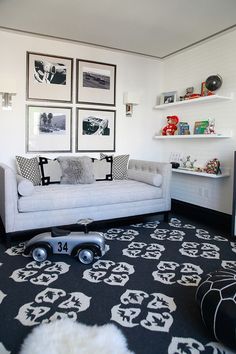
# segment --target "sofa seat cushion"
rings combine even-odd
[[[115,181],[101,181],[90,184],[66,185],[58,185],[36,186],[34,194],[32,196],[20,197],[18,200],[18,208],[19,212],[45,211],[76,208],[91,206],[109,205],[119,203],[131,202],[154,199],[162,197],[162,189],[140,182],[132,180],[117,180]]]

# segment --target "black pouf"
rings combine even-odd
[[[200,283],[197,289],[196,296],[197,303],[199,304],[202,318],[206,326],[217,340],[234,349],[236,349],[236,269],[231,269],[227,270],[219,270],[208,274]]]

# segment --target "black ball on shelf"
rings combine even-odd
[[[214,91],[220,88],[222,84],[223,81],[220,75],[216,74],[218,75],[212,75],[207,78],[205,84],[206,88],[211,91]]]
[[[179,163],[175,162],[170,162],[172,166],[172,168],[176,169],[181,165]]]

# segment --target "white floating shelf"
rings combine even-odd
[[[231,138],[232,136],[232,132],[230,132],[226,134],[201,134],[183,135],[166,135],[168,136],[156,135],[155,134],[154,139],[158,140],[161,139],[163,140],[168,139],[208,139]]]
[[[179,168],[177,169],[172,169],[172,172],[182,174],[195,175],[195,176],[211,178],[217,179],[220,178],[229,177],[230,175],[231,174],[227,171],[221,173],[223,174],[217,174],[219,175],[206,173],[201,172],[197,172],[187,169],[183,169]]]
[[[181,101],[177,101],[172,103],[163,104],[154,106],[154,109],[159,110],[163,110],[168,109],[174,107],[185,105],[189,105],[193,104],[202,103],[216,102],[229,101],[233,100],[233,94],[229,95],[231,96],[224,96],[216,95],[206,96],[188,100]]]

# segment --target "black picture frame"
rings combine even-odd
[[[108,109],[84,108],[77,108],[76,121],[76,146],[75,148],[76,152],[114,152],[115,150],[116,119],[116,111]]]
[[[177,96],[177,91],[172,91],[170,92],[163,92],[161,95],[160,100],[160,104],[168,104],[176,102]]]
[[[30,105],[26,105],[26,152],[38,152],[72,152],[72,107],[52,106]]]
[[[105,63],[94,61],[80,59],[76,59],[76,103],[83,104],[91,104],[109,106],[116,106],[116,65],[114,64]]]
[[[73,58],[66,57],[32,52],[27,52],[26,67],[26,96],[27,100],[48,101],[70,103],[73,101]]]

